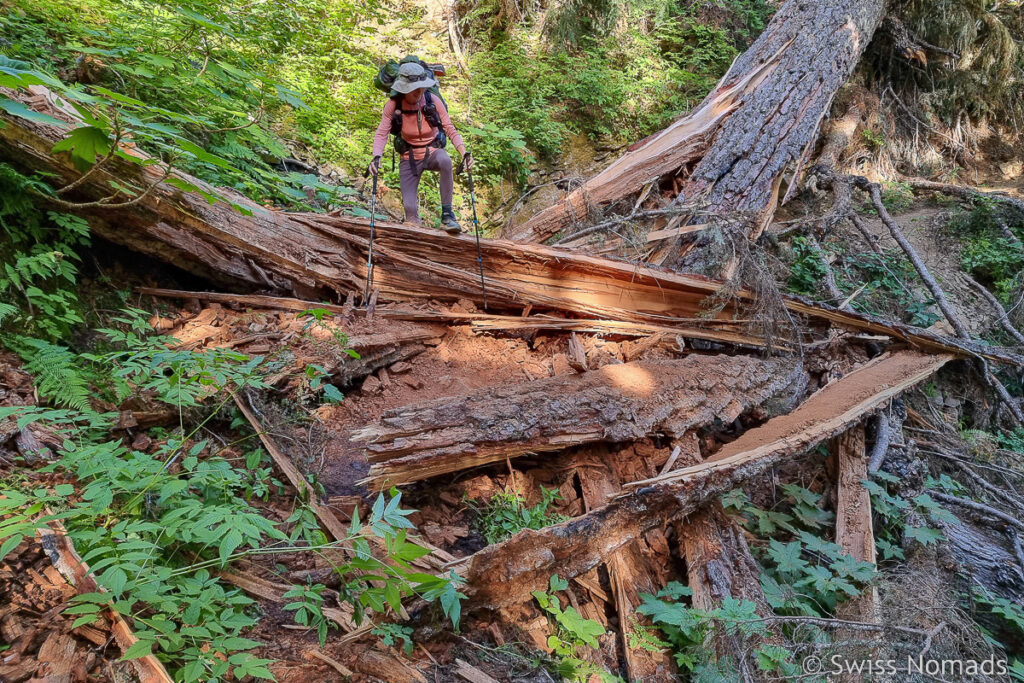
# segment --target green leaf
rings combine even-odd
[[[152,642],[145,640],[139,640],[131,646],[124,653],[120,661],[126,661],[141,658],[152,654]]]
[[[75,490],[73,485],[69,484],[59,484],[55,486],[55,491],[57,495],[64,496],[69,496],[74,494]]]
[[[68,124],[44,113],[34,111],[23,104],[5,97],[0,97],[0,108],[8,113],[31,121],[61,126],[67,126]]]
[[[775,562],[780,572],[792,575],[800,575],[805,571],[808,565],[806,561],[802,559],[802,545],[796,541],[784,544],[774,539],[769,542],[768,554]]]
[[[906,536],[926,546],[935,544],[944,539],[944,535],[937,529],[925,527],[906,527],[905,532]]]
[[[569,584],[568,580],[561,579],[557,574],[551,576],[549,581],[550,591],[553,593],[566,590]]]
[[[599,622],[582,617],[572,606],[566,608],[564,612],[556,616],[556,621],[571,634],[584,644],[594,648],[599,646],[597,638],[605,633],[604,627]]]
[[[68,152],[77,170],[84,172],[94,165],[96,161],[109,153],[111,148],[111,140],[107,132],[94,126],[82,126],[72,130],[69,135],[54,145],[52,149],[53,153]]]
[[[112,567],[103,573],[100,579],[100,583],[115,595],[120,595],[124,590],[127,584],[128,578],[124,570],[119,567]]]
[[[24,536],[22,533],[15,533],[15,534],[6,539],[0,547],[0,561],[5,557],[19,545]]]
[[[232,528],[225,535],[219,546],[219,556],[222,566],[226,564],[228,559],[238,546],[242,544],[243,538],[240,532],[236,529]]]
[[[99,615],[95,614],[87,614],[77,618],[73,623],[71,628],[74,629],[84,625],[87,625],[93,623],[99,619]]]

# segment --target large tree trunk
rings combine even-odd
[[[377,423],[352,433],[352,440],[366,442],[371,469],[365,482],[379,488],[402,484],[526,454],[554,451],[585,443],[634,441],[659,432],[677,438],[687,431],[719,420],[729,423],[745,411],[786,391],[801,379],[802,373],[791,359],[693,355],[681,360],[640,362],[606,366],[590,372],[550,378],[517,385],[495,387],[391,410]]]
[[[347,217],[273,212],[232,194],[231,200],[253,214],[248,217],[225,203],[210,204],[198,195],[162,183],[138,203],[122,210],[92,207],[86,211],[95,234],[237,289],[257,288],[318,298],[363,290],[369,227],[366,221]],[[697,275],[678,274],[548,247],[497,240],[481,240],[488,301],[495,309],[520,311],[524,306],[606,319],[673,327],[681,335],[733,344],[766,345],[757,328],[737,329],[735,319],[742,316],[741,307],[755,298],[743,289],[708,317],[707,302],[724,283]],[[375,246],[375,281],[382,300],[437,299],[451,301],[465,298],[483,302],[473,236],[449,236],[440,231],[378,222]],[[924,331],[786,297],[783,302],[790,311],[861,331],[889,335],[926,349],[1024,364],[1022,358],[963,340],[948,340]],[[80,176],[65,158],[52,155],[51,148],[67,131],[56,126],[0,115],[0,158],[32,171],[46,171],[65,183]],[[109,180],[135,179],[141,186],[163,174],[159,164],[142,168],[115,157],[73,192],[75,201],[96,200],[109,194]],[[220,191],[194,178],[182,177],[208,192]]]
[[[525,530],[505,542],[493,545],[473,555],[465,574],[475,604],[482,608],[510,605],[528,598],[531,590],[543,590],[553,572],[568,579],[590,570],[623,546],[654,527],[673,522],[701,508],[707,502],[759,475],[783,460],[806,451],[839,434],[896,395],[933,374],[952,358],[904,352],[879,357],[816,392],[800,407],[747,432],[705,462],[628,486],[632,492],[582,516],[538,531]]]
[[[586,216],[587,208],[612,202],[638,190],[644,183],[700,158],[679,198],[684,203],[692,203],[705,214],[744,216],[756,237],[770,219],[779,198],[780,187],[786,172],[796,174],[811,152],[821,124],[838,89],[846,82],[885,14],[887,0],[834,0],[830,2],[786,0],[754,44],[735,62],[721,82],[695,112],[639,145],[556,205],[544,210],[506,235],[519,240],[542,241]]]
[[[225,202],[208,203],[199,193],[185,192],[166,183],[160,183],[140,202],[124,209],[93,207],[80,211],[87,218],[93,233],[103,238],[233,288],[260,288],[307,296],[319,296],[331,291],[338,293],[359,286],[350,264],[358,260],[345,244],[312,230],[282,213],[266,209],[232,191],[214,187],[195,178],[178,174],[206,193],[222,195],[242,211]],[[81,175],[65,157],[53,155],[51,147],[78,123],[69,120],[67,128],[0,115],[0,158],[32,172],[49,172],[61,186],[76,180]],[[142,166],[114,156],[63,199],[78,202],[94,202],[111,194],[111,181],[147,187],[164,175],[164,164]],[[41,108],[30,97],[8,91],[9,95]],[[127,152],[140,156],[136,149]]]

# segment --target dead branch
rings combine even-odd
[[[1024,345],[1024,336],[1014,327],[1001,303],[983,286],[966,273],[961,273],[961,277],[979,293],[993,309],[996,313],[1000,323],[1004,330],[1020,343]]]
[[[89,566],[78,554],[62,523],[58,520],[52,520],[36,531],[45,552],[53,565],[64,578],[81,593],[108,592],[97,583]],[[149,654],[131,661],[141,680],[146,683],[173,683],[173,679],[155,655]],[[123,653],[128,651],[138,641],[124,617],[111,604],[105,612],[112,622],[112,632],[115,641]]]
[[[879,217],[889,230],[894,239],[899,245],[913,265],[938,306],[959,337],[969,339],[970,335],[966,328],[953,311],[943,291],[931,274],[929,270],[905,236],[897,223],[889,213],[882,200],[880,184],[871,183],[865,178],[858,176],[853,179],[857,187],[869,193],[873,205],[878,213]]]
[[[1010,525],[1024,530],[1024,522],[1019,520],[988,505],[939,492],[933,491],[929,494],[938,500],[972,510],[998,519]]]
[[[880,411],[875,419],[875,427],[876,439],[869,456],[868,473],[871,474],[878,471],[886,458],[891,441],[892,433],[889,421],[885,411]]]
[[[337,541],[342,541],[348,538],[348,530],[339,521],[332,511],[317,500],[317,494],[295,467],[290,458],[278,448],[245,401],[236,393],[234,397],[234,402],[256,432],[260,440],[279,468],[299,494],[301,499],[305,501],[314,512],[326,531]]]
[[[1024,200],[1019,199],[1005,194],[993,192],[984,192],[972,188],[951,184],[937,182],[919,178],[905,177],[901,179],[915,189],[937,192],[970,200],[985,200],[1004,203],[1013,207],[1024,214]],[[1019,239],[1014,237],[1015,242],[1020,243]]]

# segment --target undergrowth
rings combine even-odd
[[[774,505],[765,509],[753,504],[744,490],[736,489],[722,497],[724,508],[735,514],[755,540],[751,549],[760,566],[760,584],[772,615],[766,618],[753,601],[726,596],[718,607],[704,610],[688,604],[692,589],[672,581],[656,595],[644,595],[638,611],[648,617],[661,636],[652,636],[637,624],[637,641],[652,649],[670,649],[678,666],[695,680],[718,680],[737,678],[745,665],[736,655],[746,651],[762,675],[785,678],[800,675],[800,654],[818,653],[834,636],[827,628],[813,619],[832,619],[842,603],[857,597],[878,580],[874,564],[854,559],[828,538],[834,526],[834,514],[824,508],[821,495],[796,484],[781,485],[781,495]],[[882,564],[903,558],[903,548],[914,543],[935,544],[943,535],[930,526],[906,524],[908,512],[936,525],[953,517],[925,493],[910,501],[889,493],[885,485],[894,478],[881,472],[875,481],[862,482],[872,495],[872,505],[884,521],[877,538]],[[711,642],[728,644],[725,648],[708,646]]]
[[[888,319],[900,320],[916,326],[928,327],[940,318],[933,310],[934,302],[921,290],[911,287],[918,277],[912,265],[898,249],[886,249],[879,253],[872,251],[847,253],[839,245],[827,243],[821,246],[825,258],[833,257],[832,267],[837,286],[843,294],[851,297],[850,304],[854,310]],[[827,296],[822,287],[826,271],[819,254],[804,236],[796,236],[791,242],[790,272],[787,284],[789,291],[818,298]]]
[[[412,595],[439,602],[445,615],[458,624],[462,598],[455,578],[420,573],[410,563],[430,552],[409,539],[411,511],[400,508],[401,494],[379,495],[365,523],[355,510],[346,537],[331,541],[320,529],[305,500],[296,498],[291,516],[282,525],[271,521],[249,502],[269,494],[269,470],[249,472],[266,457],[257,449],[240,464],[226,458],[232,447],[255,438],[249,431],[227,446],[201,437],[208,429],[231,419],[231,405],[238,392],[265,387],[264,376],[273,366],[271,359],[222,350],[184,351],[171,349],[167,338],[145,334],[146,324],[138,312],[115,320],[118,326],[101,331],[114,350],[82,355],[49,344],[29,364],[47,364],[45,376],[58,377],[82,372],[71,364],[106,368],[109,381],[125,392],[140,393],[178,409],[180,425],[145,453],[108,436],[116,414],[97,413],[81,395],[81,383],[40,385],[42,396],[58,407],[0,407],[0,419],[14,418],[21,429],[34,422],[58,433],[64,441],[55,458],[43,471],[61,473],[66,482],[47,489],[32,484],[30,478],[6,481],[0,505],[0,558],[40,526],[62,522],[75,546],[96,575],[102,591],[78,596],[66,613],[76,615],[75,626],[91,623],[108,607],[131,619],[138,642],[123,656],[127,660],[154,652],[170,665],[177,681],[214,681],[245,677],[270,678],[269,662],[250,653],[261,644],[243,636],[259,619],[255,602],[217,577],[217,572],[244,558],[312,553],[329,562],[342,585],[332,598],[351,604],[357,623],[373,614],[400,613],[402,599]],[[314,630],[322,643],[331,624],[323,613],[325,592],[315,584],[295,587],[289,597],[300,598],[285,609],[295,612],[297,622]]]
[[[489,544],[498,543],[514,535],[523,529],[538,529],[567,520],[566,516],[548,511],[549,507],[560,497],[556,489],[547,489],[541,486],[541,499],[536,505],[527,506],[521,493],[517,490],[496,492],[485,505],[477,506],[470,501],[466,501],[477,513],[477,525]]]

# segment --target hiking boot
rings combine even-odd
[[[441,226],[446,232],[452,235],[456,235],[461,234],[462,229],[453,212],[446,212],[448,211],[442,213],[441,220]]]

